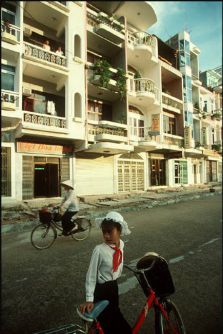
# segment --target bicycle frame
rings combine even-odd
[[[149,294],[147,298],[146,302],[137,319],[135,324],[132,329],[132,334],[138,334],[138,333],[144,322],[149,312],[153,307],[158,307],[155,311],[155,317],[157,317],[158,313],[156,312],[161,312],[165,319],[167,320],[169,328],[172,332],[174,334],[179,334],[177,330],[174,327],[167,313],[162,304],[162,300],[160,303],[159,301],[154,290],[151,287],[148,281],[145,276],[148,286],[148,290]],[[133,269],[127,265],[123,265],[128,269],[133,272],[139,282],[139,279],[137,275],[143,271]],[[100,325],[99,321],[96,321],[96,328],[98,329],[98,333],[100,334],[104,334],[103,330]],[[153,263],[149,269],[148,267],[148,271],[153,265]],[[144,273],[143,274],[145,277]]]
[[[148,314],[152,307],[154,307],[154,304],[158,307],[165,318],[168,322],[168,324],[173,334],[178,334],[178,332],[173,326],[170,320],[166,311],[162,305],[163,304],[159,302],[154,291],[150,288],[150,293],[147,299],[144,307],[141,311],[135,324],[132,330],[132,334],[136,334],[138,333],[146,318]]]

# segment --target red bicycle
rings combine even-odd
[[[178,309],[174,303],[170,300],[169,296],[175,292],[173,281],[169,270],[167,261],[159,255],[150,251],[138,261],[135,269],[125,264],[124,267],[133,272],[136,277],[146,296],[146,302],[139,315],[135,324],[132,329],[132,334],[137,334],[149,313],[149,312],[154,307],[155,321],[155,334],[186,334],[186,333],[182,318]],[[89,313],[85,312],[83,315],[77,307],[77,313],[84,321],[85,329],[84,333],[88,333],[88,328],[93,325],[98,334],[104,334],[104,333],[97,318],[109,303],[106,299],[95,304],[94,309]]]

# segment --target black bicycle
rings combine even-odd
[[[53,207],[50,205],[42,208],[39,212],[39,217],[40,223],[36,226],[34,228],[31,233],[31,243],[35,248],[39,250],[46,249],[52,246],[58,236],[58,230],[62,233],[63,229],[61,223],[61,216],[59,212],[59,206]],[[71,237],[76,240],[79,241],[85,240],[89,236],[91,229],[91,224],[90,220],[84,216],[75,216],[73,221],[77,224],[77,229],[66,235]]]

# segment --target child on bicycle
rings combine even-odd
[[[119,307],[119,300],[117,279],[120,277],[123,269],[123,253],[124,243],[120,238],[121,235],[127,235],[131,233],[126,222],[118,212],[111,211],[105,217],[96,220],[97,225],[101,228],[103,235],[104,242],[96,246],[93,251],[90,263],[86,277],[86,281],[85,285],[86,289],[86,302],[79,307],[83,314],[85,311],[90,312],[93,308],[95,303],[102,300],[108,300],[109,304],[99,316],[98,319],[105,334],[128,334],[132,333],[131,327],[124,318]]]

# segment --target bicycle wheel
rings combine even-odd
[[[74,221],[78,224],[78,230],[72,234],[71,235],[75,240],[80,241],[84,240],[89,236],[91,228],[91,225],[90,220],[89,220],[85,218],[78,218]]]
[[[49,248],[54,242],[57,236],[57,232],[56,231],[51,225],[45,224],[39,224],[32,230],[31,235],[31,243],[35,248],[40,250]]]
[[[168,300],[163,303],[164,308],[166,311],[168,315],[169,319],[169,321],[165,318],[161,312],[160,310],[159,314],[159,334],[186,334],[186,331],[183,322],[182,318],[179,311],[176,306],[172,301]]]

